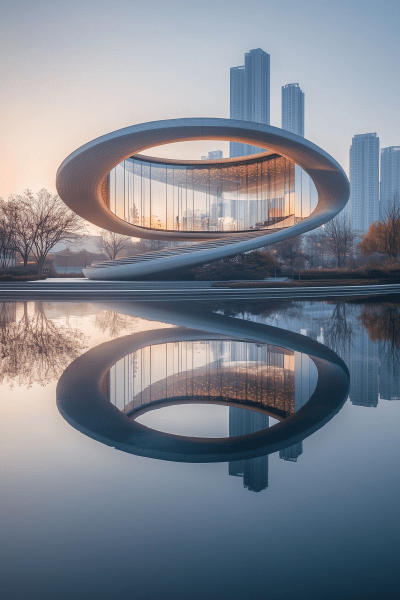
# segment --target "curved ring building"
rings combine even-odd
[[[178,119],[136,125],[103,136],[81,147],[64,160],[57,173],[57,190],[64,202],[79,215],[100,227],[129,236],[168,241],[197,242],[191,245],[93,265],[84,271],[92,279],[128,279],[186,267],[191,267],[251,250],[312,230],[331,219],[343,209],[349,197],[348,179],[338,163],[320,148],[301,137],[277,128],[256,123],[223,119]],[[179,161],[152,158],[137,154],[157,145],[200,139],[230,140],[265,148],[266,152],[248,157],[210,161]]]

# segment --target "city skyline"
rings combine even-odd
[[[200,8],[193,4],[189,19],[179,4],[167,8],[151,1],[144,8],[138,3],[123,0],[111,3],[90,1],[83,3],[3,2],[1,10],[2,36],[2,57],[0,66],[3,80],[7,82],[0,102],[4,123],[0,148],[0,196],[7,197],[28,187],[35,190],[43,186],[53,190],[56,167],[70,151],[99,135],[131,124],[171,117],[214,116],[227,117],[229,113],[229,67],[240,62],[248,48],[264,47],[272,57],[271,82],[271,124],[280,127],[280,88],[289,81],[300,81],[308,100],[307,138],[324,147],[348,170],[348,147],[353,134],[377,130],[383,147],[399,145],[400,125],[396,116],[399,84],[394,76],[399,59],[395,9],[366,2],[362,14],[355,2],[332,6],[321,6],[315,11],[315,2],[306,2],[300,7],[294,1],[282,8],[252,1],[244,14],[241,5],[207,2]],[[184,144],[186,156],[195,158],[220,147],[220,143]],[[155,149],[163,156],[182,155],[182,146]],[[287,35],[283,37],[277,24],[284,21]],[[199,35],[205,43],[191,44]],[[302,41],[307,36],[314,41],[306,45]],[[159,101],[160,93],[163,97],[163,107]],[[338,36],[344,42],[337,46]],[[375,82],[371,87],[371,72]]]

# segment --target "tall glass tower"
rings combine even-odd
[[[238,67],[234,67],[230,69],[230,119],[245,120],[244,105],[244,80],[245,66],[240,66]],[[237,142],[230,142],[230,157],[235,157],[245,155],[245,145]]]
[[[282,87],[282,129],[289,131],[300,136],[304,137],[304,95],[298,83],[294,83],[292,84],[288,84]]]
[[[400,194],[400,146],[395,146],[381,149],[381,173],[380,196],[380,218],[384,219],[388,203],[393,200],[393,196],[397,193]]]
[[[350,216],[353,226],[362,236],[366,233],[371,223],[379,219],[379,139],[376,133],[369,133],[354,136],[350,150],[350,173],[351,195],[345,212]]]
[[[270,124],[270,55],[259,48],[251,50],[245,54],[245,62],[244,66],[234,67],[230,69],[230,118],[235,119],[251,121],[266,124]],[[257,147],[231,142],[230,145],[230,157],[254,154],[264,150]]]

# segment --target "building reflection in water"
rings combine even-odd
[[[234,461],[229,462],[229,475],[243,478],[243,486],[250,491],[259,492],[268,487],[268,455],[246,460]],[[249,410],[244,410],[240,408],[229,407],[229,437],[233,437],[245,435],[269,428],[269,417]]]
[[[157,403],[170,400],[175,403],[192,401],[205,402],[219,402],[237,405],[229,407],[229,437],[237,437],[267,429],[270,425],[270,416],[280,421],[290,417],[308,401],[316,386],[318,375],[314,363],[307,355],[270,345],[234,340],[201,340],[197,341],[179,341],[148,346],[126,356],[111,368],[106,379],[107,391],[110,402],[127,415],[137,415],[141,408],[145,410]],[[243,484],[248,490],[258,492],[268,487],[268,456],[229,462],[229,475],[243,477]],[[302,453],[302,442],[280,451],[280,458],[287,461],[295,461]]]
[[[369,407],[377,407],[380,400],[400,400],[400,304],[392,302],[376,302],[372,300],[363,303],[325,302],[308,303],[307,310],[302,310],[301,315],[292,316],[278,311],[268,318],[256,317],[259,322],[302,333],[307,336],[322,343],[337,353],[349,367],[350,375],[350,401],[354,406]]]

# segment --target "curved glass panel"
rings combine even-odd
[[[126,414],[161,400],[176,399],[201,399],[231,402],[260,409],[280,420],[290,417],[306,403],[314,391],[318,377],[315,365],[308,355],[286,350],[270,345],[262,345],[250,342],[217,340],[181,341],[147,346],[121,359],[112,367],[107,376],[107,392],[110,402]]]
[[[120,218],[137,226],[153,229],[173,231],[223,231],[230,232],[289,227],[309,216],[317,206],[318,197],[315,186],[310,177],[292,161],[278,155],[268,155],[249,160],[231,162],[182,164],[164,163],[136,156],[125,160],[110,172],[108,179],[110,210]]]

